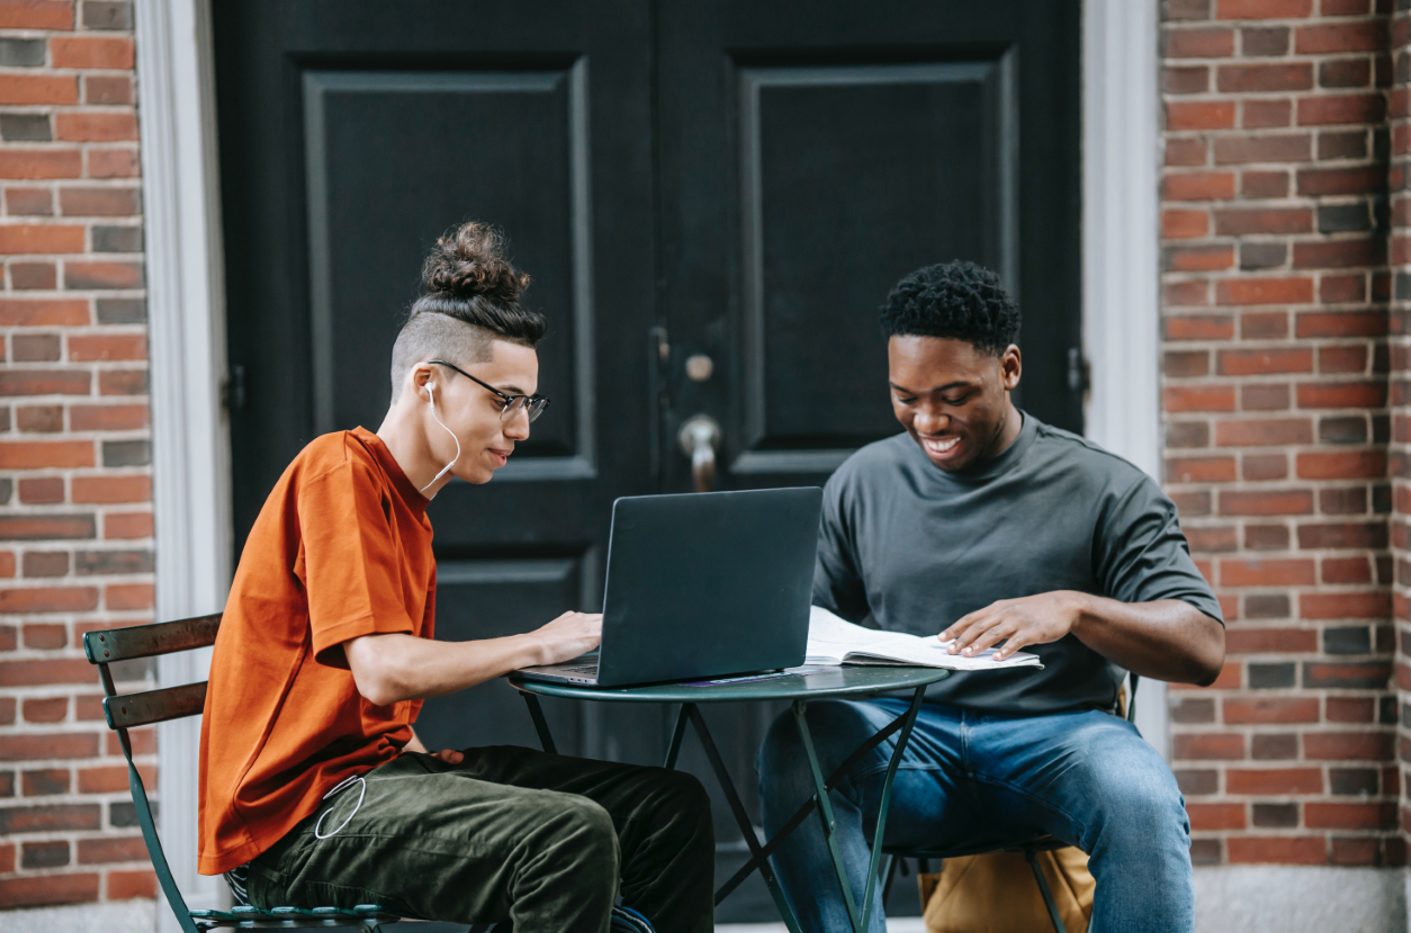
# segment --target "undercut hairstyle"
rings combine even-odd
[[[419,361],[439,357],[461,366],[491,360],[493,340],[501,340],[534,348],[547,330],[544,315],[520,306],[520,296],[530,283],[530,277],[516,269],[505,256],[504,237],[498,229],[484,223],[466,222],[441,236],[423,264],[421,294],[412,305],[393,346],[391,371],[392,399],[396,401],[408,370]]]
[[[902,278],[891,291],[880,310],[880,322],[886,336],[924,336],[963,340],[988,353],[999,357],[1009,345],[1017,343],[1021,324],[1019,307],[1002,286],[995,272],[966,260],[953,260],[920,268]]]

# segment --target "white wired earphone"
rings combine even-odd
[[[433,420],[451,435],[456,445],[456,453],[453,459],[449,462],[424,486],[419,491],[423,492],[449,472],[458,460],[461,454],[461,445],[457,434],[442,422],[437,413],[434,398],[434,383],[428,382],[425,387],[428,397],[428,402]]]

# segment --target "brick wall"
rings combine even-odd
[[[1190,806],[1196,863],[1257,862],[1370,866],[1403,864],[1406,852],[1395,817],[1401,784],[1392,758],[1397,709],[1391,688],[1393,563],[1388,536],[1392,498],[1388,474],[1388,95],[1392,77],[1387,4],[1369,0],[1166,0],[1163,19],[1164,168],[1162,175],[1163,396],[1167,486],[1179,503],[1194,550],[1221,597],[1229,620],[1227,666],[1213,689],[1172,691],[1174,765]]]
[[[1390,252],[1393,269],[1393,295],[1390,307],[1389,389],[1393,412],[1391,423],[1390,468],[1394,512],[1390,524],[1390,539],[1394,565],[1394,616],[1397,632],[1395,682],[1399,692],[1399,701],[1400,827],[1403,841],[1411,842],[1411,419],[1406,406],[1411,405],[1411,14],[1403,3],[1392,21],[1391,36],[1393,86],[1389,99],[1389,185],[1391,216]]]
[[[153,555],[142,241],[131,3],[104,0],[0,0],[0,363],[0,908],[153,896],[153,881],[131,811],[120,752],[102,725],[95,672],[82,656],[81,634],[88,629],[151,620]],[[155,762],[150,734],[139,750],[150,774]]]

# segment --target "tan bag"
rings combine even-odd
[[[926,931],[933,933],[1044,933],[1053,927],[1036,880],[1022,852],[998,851],[943,860],[940,872],[921,874],[919,882]],[[1035,854],[1068,933],[1085,933],[1091,916],[1095,882],[1087,867],[1088,856],[1075,846]]]

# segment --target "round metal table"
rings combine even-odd
[[[525,700],[545,752],[557,751],[538,699],[542,696],[593,702],[680,703],[664,766],[675,767],[688,723],[694,728],[751,854],[750,860],[715,892],[717,905],[753,871],[759,870],[788,929],[800,933],[799,923],[767,860],[784,838],[805,820],[810,812],[817,811],[854,931],[865,931],[873,908],[874,885],[869,883],[860,909],[852,895],[841,853],[833,836],[835,822],[828,793],[858,760],[893,734],[898,735],[885,775],[867,878],[877,874],[893,781],[927,686],[949,676],[951,671],[929,667],[856,665],[794,668],[782,672],[633,687],[594,687],[513,674],[507,679]],[[698,705],[707,703],[789,700],[814,781],[815,793],[801,804],[773,838],[760,842]],[[823,775],[805,715],[808,701],[826,698],[860,698],[910,689],[912,696],[908,709],[855,749],[830,775]]]

